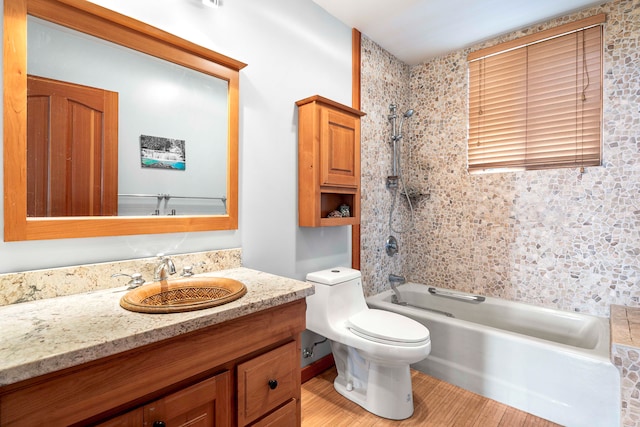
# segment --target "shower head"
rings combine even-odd
[[[408,109],[403,115],[401,118],[398,130],[398,135],[397,139],[403,138],[402,137],[402,129],[403,123],[405,118],[409,118],[414,114],[414,110],[412,109]]]

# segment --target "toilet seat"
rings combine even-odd
[[[350,331],[356,335],[368,340],[385,344],[410,347],[423,345],[430,340],[429,330],[425,326],[414,320],[388,311],[376,309],[366,309],[350,317],[347,321],[347,326]]]

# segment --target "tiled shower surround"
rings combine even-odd
[[[609,304],[638,305],[640,294],[640,48],[640,0],[615,1],[499,38],[410,67],[401,63],[364,36],[362,51],[362,109],[367,113],[362,122],[363,165],[362,190],[362,268],[368,295],[388,287],[385,277],[401,268],[411,281],[567,310],[607,316]],[[467,101],[467,53],[478,49],[601,12],[607,13],[604,43],[603,166],[587,168],[582,175],[577,169],[564,169],[471,175],[466,171]],[[386,116],[391,101],[416,110],[402,141],[405,177],[409,179],[409,189],[419,194],[414,199],[415,230],[401,237],[401,255],[390,262],[384,251],[384,241],[391,232],[388,225],[391,192],[385,188],[385,178],[391,172],[390,124]],[[407,203],[403,200],[401,216],[408,227]]]
[[[391,232],[389,224],[389,215],[394,195],[398,201],[402,196],[386,189],[386,177],[392,174],[392,149],[391,140],[392,130],[388,117],[390,113],[389,105],[396,104],[399,116],[409,108],[409,67],[401,62],[367,38],[362,36],[361,61],[362,86],[361,109],[368,114],[362,118],[361,126],[361,270],[367,295],[376,294],[388,288],[387,279],[390,273],[397,274],[408,274],[405,268],[407,233]],[[396,211],[393,217],[395,228],[403,231],[406,226],[407,204],[400,201],[396,203]],[[386,255],[385,242],[390,235],[394,235],[399,242],[400,252],[392,257]],[[408,126],[410,121],[406,121],[405,132],[409,137]]]
[[[608,317],[610,304],[638,307],[640,300],[640,0],[616,0],[522,30],[411,67],[403,64],[364,36],[362,50],[362,110],[367,113],[362,122],[362,243],[361,266],[367,296],[388,288],[386,277],[400,269],[410,281],[549,307]],[[608,14],[604,34],[603,117],[603,166],[586,168],[582,175],[577,169],[564,169],[471,175],[467,172],[467,54],[475,50],[599,13]],[[391,102],[416,110],[403,140],[403,167],[413,203],[415,228],[409,233],[399,235],[388,228],[391,193],[384,184],[391,170],[390,125],[386,116]],[[637,385],[640,350],[615,345],[613,357],[622,374],[622,425],[640,427],[640,398]],[[384,254],[384,242],[389,234],[400,238],[400,255],[391,260]],[[402,202],[401,211],[394,216],[408,227],[410,219],[407,202]]]
[[[612,358],[613,362],[620,371],[622,376],[621,383],[622,423],[623,427],[640,425],[640,307],[625,307],[617,305],[611,305],[611,312]]]

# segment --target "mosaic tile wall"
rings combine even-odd
[[[617,305],[612,305],[610,315],[611,336],[612,344],[611,358],[621,374],[621,425],[625,427],[640,426],[640,307],[628,307]]]
[[[612,358],[616,367],[620,370],[622,375],[621,384],[622,391],[621,396],[621,425],[625,427],[631,427],[640,426],[640,349],[614,344],[612,347]]]
[[[615,1],[455,52],[409,68],[409,89],[402,82],[408,68],[363,37],[363,110],[369,114],[363,122],[363,224],[362,267],[368,294],[387,288],[386,282],[373,279],[387,276],[392,267],[383,252],[390,202],[389,192],[384,188],[384,180],[390,169],[389,126],[386,116],[389,102],[397,98],[402,105],[415,109],[410,131],[404,140],[405,156],[409,145],[413,155],[405,160],[405,174],[408,178],[410,193],[419,194],[414,199],[416,228],[403,238],[405,250],[392,268],[401,268],[414,281],[435,286],[473,292],[545,306],[606,316],[610,304],[638,305],[640,294],[640,171],[640,112],[638,106],[640,95],[640,0]],[[587,168],[584,174],[572,169],[477,175],[469,175],[466,170],[467,90],[467,54],[471,51],[601,12],[607,13],[604,48],[604,79],[603,166]]]
[[[367,296],[388,289],[387,279],[389,274],[409,274],[403,266],[408,254],[405,242],[406,233],[395,233],[390,230],[389,221],[389,211],[394,198],[400,199],[399,193],[386,189],[386,177],[392,174],[392,146],[391,142],[392,130],[388,117],[390,113],[389,106],[396,103],[399,112],[405,112],[409,107],[409,66],[401,62],[367,38],[362,36],[362,98],[361,109],[368,114],[362,118],[361,127],[361,177],[361,268]],[[402,203],[396,203],[393,226],[402,231],[407,213],[406,206]],[[399,242],[399,254],[391,257],[386,254],[385,245],[387,238],[393,234]]]

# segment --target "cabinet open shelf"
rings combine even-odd
[[[320,199],[320,226],[330,226],[351,225],[359,223],[359,203],[356,202],[356,193],[345,193],[321,192]],[[331,211],[339,210],[340,205],[345,205],[349,206],[351,216],[347,217],[343,217],[329,218],[328,216]]]

